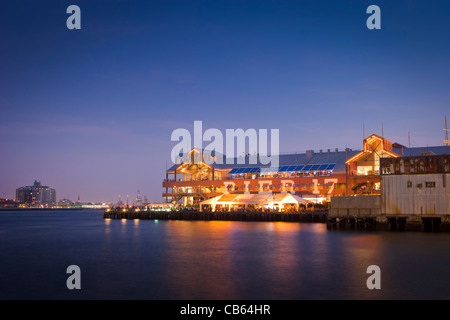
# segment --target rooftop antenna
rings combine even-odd
[[[365,138],[365,127],[363,122],[363,141]]]
[[[408,132],[409,148],[411,148],[411,141],[410,136],[410,132]]]
[[[449,130],[447,126],[447,119],[445,115],[445,129],[443,129],[446,133],[446,139],[442,141],[442,142],[446,144],[446,146],[449,146],[450,144],[449,138],[448,134]]]

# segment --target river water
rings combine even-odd
[[[159,299],[163,300],[186,299],[292,300],[307,299],[450,299],[450,233],[328,231],[323,223],[208,221],[104,220],[101,211],[90,210],[70,211],[54,211],[0,211],[0,299]],[[65,283],[71,274],[65,272],[70,264],[80,267],[80,290],[69,290]],[[369,276],[366,269],[371,265],[378,265],[380,289],[368,289],[366,282]]]

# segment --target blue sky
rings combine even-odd
[[[3,3],[0,15],[0,151],[0,197],[14,197],[16,187],[30,184],[36,179],[57,189],[57,198],[80,199],[86,201],[115,201],[118,195],[134,198],[138,189],[152,201],[161,201],[162,181],[166,164],[170,166],[170,151],[176,143],[170,141],[171,132],[178,128],[192,129],[194,120],[202,120],[204,128],[280,129],[280,150],[284,152],[334,148],[361,148],[364,124],[366,135],[383,132],[388,139],[407,145],[409,131],[413,146],[442,145],[444,115],[450,116],[450,29],[448,1],[198,1],[91,1],[8,1]],[[68,30],[66,8],[74,3],[81,8],[81,30]],[[368,30],[366,8],[373,3],[381,8],[381,30]]]

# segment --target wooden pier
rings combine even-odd
[[[112,210],[110,211],[105,211],[103,215],[104,219],[132,219],[155,220],[185,220],[216,221],[271,221],[317,223],[326,223],[328,211],[310,211],[289,213],[271,212],[254,212],[250,211],[246,212],[210,212],[188,211],[134,211]]]

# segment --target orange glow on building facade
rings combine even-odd
[[[394,158],[402,156],[393,151],[393,146],[392,142],[384,138],[374,134],[363,140],[363,150],[347,160],[346,159],[347,171],[347,179],[346,183],[347,189],[347,194],[351,195],[356,193],[361,194],[380,194],[380,158]]]
[[[405,155],[415,155],[425,152],[450,153],[450,147],[439,147],[407,148],[377,135],[373,134],[363,140],[363,151],[354,151],[350,149],[340,150],[336,149],[316,152],[309,150],[304,153],[287,154],[279,156],[279,167],[275,168],[256,164],[237,164],[237,160],[229,164],[218,164],[214,163],[210,165],[201,159],[193,160],[202,154],[197,149],[192,149],[189,153],[188,161],[174,165],[166,171],[166,178],[162,184],[164,189],[163,196],[167,202],[176,202],[183,205],[196,204],[204,200],[224,194],[233,193],[253,194],[262,193],[284,193],[289,192],[312,202],[322,202],[328,200],[333,196],[338,196],[360,194],[380,194],[380,158],[390,158]]]

